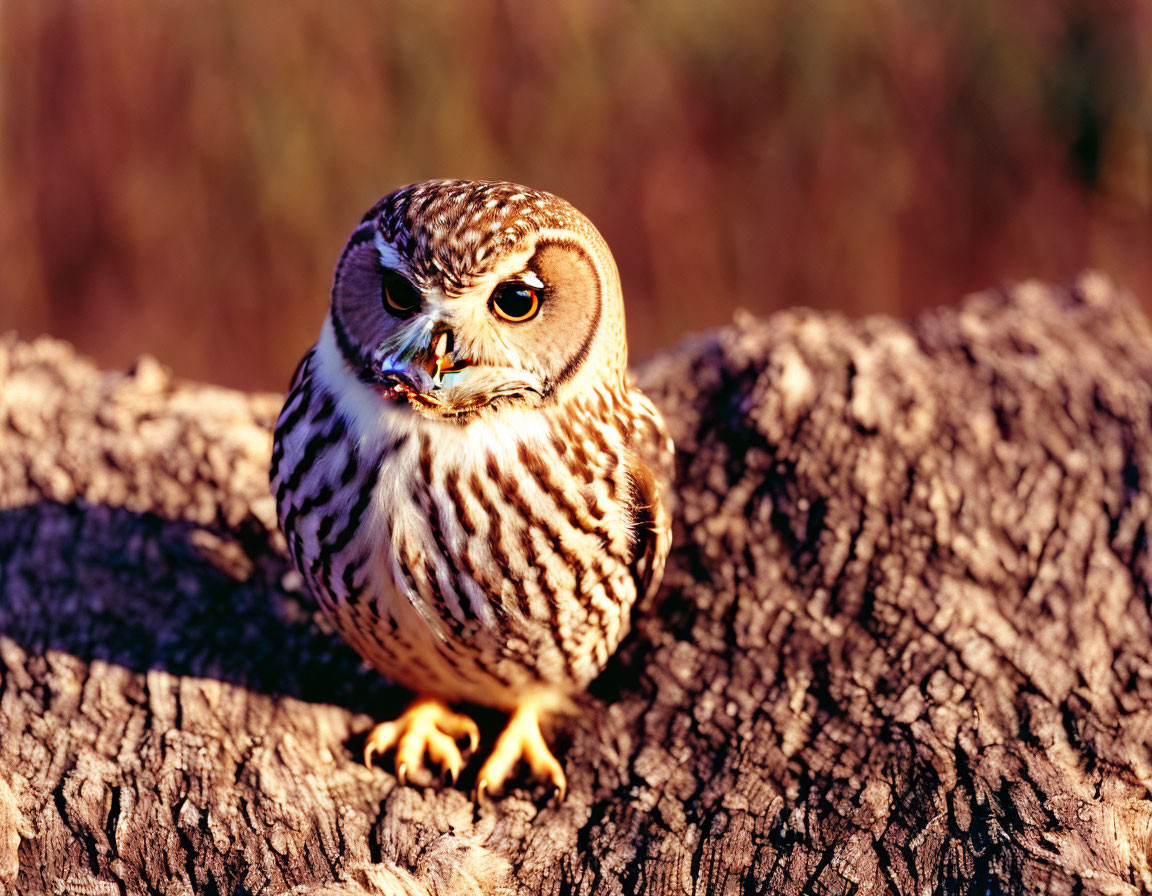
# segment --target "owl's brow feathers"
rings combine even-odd
[[[465,290],[476,277],[485,275],[502,252],[513,248],[527,235],[549,228],[581,231],[589,227],[583,216],[565,201],[549,193],[504,182],[454,181],[424,181],[388,195],[369,211],[362,220],[365,240],[375,229],[406,258],[408,275],[424,286],[436,283],[448,290]]]

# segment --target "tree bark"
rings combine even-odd
[[[1067,290],[1032,284],[986,293],[907,323],[792,312],[707,333],[645,365],[637,379],[665,414],[679,449],[675,543],[659,596],[634,612],[633,632],[573,715],[553,732],[570,786],[560,806],[528,782],[491,805],[470,798],[478,758],[458,787],[401,787],[387,767],[364,768],[358,753],[371,722],[396,712],[406,697],[369,670],[319,619],[286,560],[266,483],[271,428],[282,399],[175,381],[148,358],[128,374],[99,372],[59,341],[0,339],[0,890],[12,893],[448,893],[1122,894],[1152,892],[1152,615],[1148,534],[1152,497],[1152,330],[1129,296],[1091,275]],[[487,746],[502,720],[480,712]]]

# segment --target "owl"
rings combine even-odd
[[[563,797],[566,775],[543,737],[540,723],[575,706],[572,700],[602,669],[628,629],[631,606],[659,584],[671,540],[668,503],[674,449],[658,411],[628,379],[624,310],[617,266],[602,236],[582,213],[555,195],[511,183],[440,180],[407,186],[378,201],[353,232],[336,266],[331,303],[317,342],[300,361],[275,431],[270,481],[290,555],[312,594],[346,640],[375,668],[416,695],[400,718],[377,725],[366,739],[365,760],[394,749],[397,778],[434,765],[454,783],[480,736],[475,722],[450,704],[480,704],[509,713],[509,721],[477,774],[477,797],[500,793],[521,761]]]

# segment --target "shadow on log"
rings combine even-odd
[[[793,312],[708,333],[648,363],[638,377],[667,417],[679,450],[674,554],[658,598],[634,613],[633,632],[581,707],[556,733],[571,792],[559,807],[526,788],[481,809],[459,788],[401,788],[388,770],[356,761],[365,730],[404,700],[319,621],[286,562],[266,486],[271,427],[281,399],[177,382],[146,358],[130,374],[100,373],[56,341],[0,341],[0,884],[11,893],[789,893],[1135,893],[1152,891],[1152,619],[1148,530],[1152,507],[1152,329],[1131,300],[1095,276],[1067,290],[1028,284],[902,323]]]

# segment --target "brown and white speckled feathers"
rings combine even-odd
[[[271,483],[291,555],[313,593],[347,640],[386,676],[422,694],[512,709],[528,700],[543,708],[557,708],[598,674],[628,628],[629,611],[639,595],[658,584],[671,537],[666,502],[672,447],[657,411],[625,379],[626,351],[618,276],[604,241],[581,214],[554,196],[514,185],[452,181],[415,185],[382,200],[363,221],[338,264],[332,307],[319,340],[300,365],[276,430]],[[532,317],[511,321],[500,304],[502,290],[518,290],[516,311],[531,304]],[[458,366],[454,380],[440,372]]]
[[[504,253],[515,249],[528,235],[545,230],[565,231],[581,240],[599,240],[598,232],[585,217],[567,203],[552,194],[507,182],[452,181],[441,180],[418,183],[397,191],[382,199],[361,219],[404,257],[409,274],[419,283],[459,290],[497,266]]]

